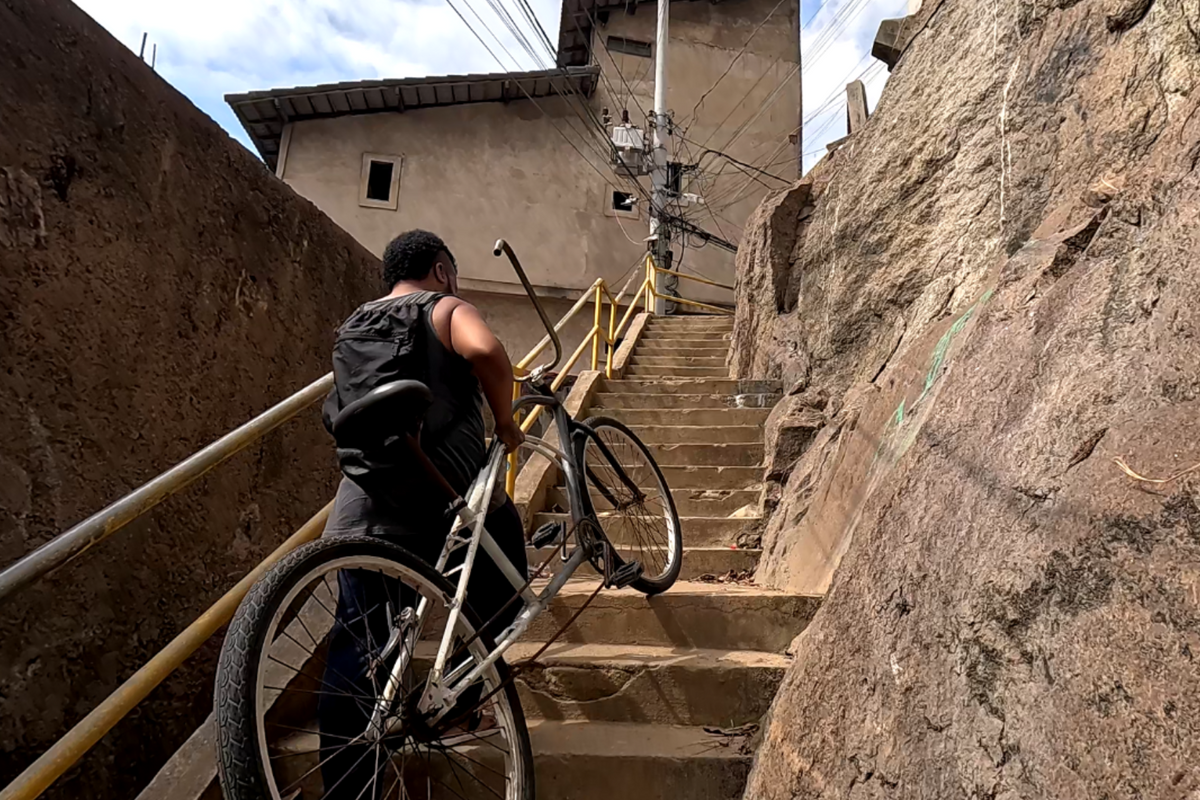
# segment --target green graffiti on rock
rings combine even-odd
[[[993,290],[988,290],[959,317],[941,337],[933,350],[921,393],[913,403],[906,408],[906,400],[902,399],[882,431],[880,437],[880,443],[872,463],[872,469],[898,430],[908,428],[891,450],[889,460],[893,464],[914,442],[919,427],[915,424],[905,425],[906,421],[911,421],[914,413],[922,404],[944,372],[945,360],[954,339],[962,332],[981,306],[993,296]]]

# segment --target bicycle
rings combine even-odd
[[[559,447],[533,436],[523,446],[548,459],[563,473],[572,527],[554,523],[535,532],[531,544],[540,549],[553,548],[536,574],[560,557],[562,566],[537,593],[532,575],[519,573],[486,529],[483,518],[506,463],[503,445],[493,440],[485,464],[463,499],[454,492],[419,448],[420,421],[432,398],[427,388],[414,380],[384,384],[344,409],[333,424],[338,442],[373,437],[399,447],[446,496],[455,522],[434,565],[393,544],[366,536],[327,537],[302,546],[275,565],[247,595],[232,621],[219,657],[214,704],[218,733],[218,773],[225,800],[324,798],[445,798],[500,797],[506,800],[533,800],[535,783],[530,740],[512,669],[503,658],[585,562],[602,576],[596,589],[628,586],[650,595],[668,590],[681,572],[682,550],[679,517],[664,477],[647,446],[618,420],[596,415],[582,422],[570,418],[544,378],[562,360],[561,344],[514,252],[500,239],[493,255],[507,254],[554,345],[554,360],[521,379],[534,389],[514,403],[513,414],[541,405],[553,415]],[[467,603],[468,582],[481,548],[497,565],[525,606],[493,642]],[[333,638],[350,636],[365,658],[341,669],[329,663]],[[312,718],[342,702],[344,723],[313,725]],[[574,622],[582,607],[541,650]],[[495,727],[478,727],[489,718]]]

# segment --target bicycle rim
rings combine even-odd
[[[648,449],[627,426],[612,418],[597,416],[584,422],[603,444],[603,449],[590,437],[581,436],[578,441],[578,459],[590,506],[618,557],[624,562],[638,560],[644,568],[643,577],[632,584],[634,588],[650,594],[666,591],[678,577],[682,564],[682,543],[679,519],[666,479]]]
[[[217,707],[222,749],[222,784],[228,800],[265,797],[277,800],[369,800],[399,798],[426,800],[492,798],[532,800],[532,765],[524,719],[502,660],[484,672],[477,688],[485,711],[497,724],[491,732],[469,731],[471,719],[454,732],[435,731],[417,712],[416,705],[447,620],[446,610],[454,592],[445,579],[404,551],[381,542],[354,537],[344,541],[321,540],[280,564],[282,575],[269,574],[243,603],[248,619],[232,624],[219,667]],[[479,663],[492,645],[473,635],[477,619],[461,616],[450,667]],[[393,702],[384,716],[374,711],[396,660],[406,657]],[[226,752],[226,730],[240,728],[251,740],[241,753]],[[430,609],[422,632],[412,627],[409,611],[424,597]],[[253,762],[256,781],[225,774],[236,769],[239,763]],[[221,672],[240,672],[242,692],[235,683]],[[465,705],[451,716],[461,719],[471,707]],[[249,640],[242,634],[248,626],[255,633]]]

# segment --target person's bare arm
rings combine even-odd
[[[512,389],[514,377],[510,360],[503,346],[484,321],[478,310],[468,303],[461,301],[449,309],[450,348],[470,362],[479,381],[495,420],[496,435],[511,452],[525,439],[512,416]]]

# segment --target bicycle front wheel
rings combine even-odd
[[[416,800],[499,798],[506,800],[534,800],[532,750],[518,696],[503,659],[492,664],[440,723],[418,708],[456,590],[449,581],[419,558],[375,537],[347,536],[317,540],[288,555],[251,589],[232,621],[219,658],[214,701],[218,735],[218,769],[225,800]],[[486,637],[474,636],[481,623],[468,606],[459,617],[446,672],[464,675],[495,647]]]
[[[589,511],[594,512],[606,537],[623,562],[638,560],[643,566],[643,575],[631,584],[633,588],[650,595],[666,592],[678,578],[682,565],[682,543],[680,522],[672,496],[664,476],[647,446],[623,423],[610,417],[594,416],[583,423],[595,433],[595,438],[581,434],[576,441],[576,459],[588,491],[583,493]]]

